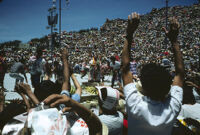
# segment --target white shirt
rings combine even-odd
[[[122,134],[123,124],[123,114],[121,112],[117,111],[118,112],[114,115],[107,115],[103,114],[98,116],[98,117],[102,123],[103,123],[107,126],[109,131],[109,135],[120,135]]]
[[[149,98],[138,93],[135,84],[131,83],[124,87],[124,92],[126,101],[126,105],[128,114],[128,134],[131,135],[171,135],[171,131],[173,126],[174,121],[178,115],[181,109],[181,104],[183,95],[183,91],[181,87],[176,86],[172,86],[170,92],[171,92],[168,97],[164,102],[154,101]]]
[[[196,120],[200,120],[200,104],[198,103],[196,103],[193,105],[186,104],[182,105],[181,113],[180,111],[179,117],[181,120],[181,116],[183,118],[191,118]]]
[[[120,68],[121,63],[117,61],[116,60],[114,65],[111,61],[110,66],[111,67],[115,70],[121,69]]]

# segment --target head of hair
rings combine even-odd
[[[53,94],[60,94],[61,90],[61,89],[56,88],[56,84],[53,82],[49,80],[45,80],[41,82],[37,88],[36,87],[34,93],[36,97],[37,97],[39,101],[42,101],[49,96]]]
[[[37,58],[40,58],[42,56],[43,52],[42,53],[42,48],[37,48],[36,54],[37,52]]]
[[[140,77],[142,85],[143,90],[143,94],[151,98],[151,99],[158,100],[163,100],[169,92],[172,82],[172,78],[169,72],[163,67],[157,64],[153,63],[148,63],[150,64],[146,64],[142,67]]]
[[[195,104],[196,103],[195,98],[193,94],[193,89],[192,91],[193,87],[191,86],[189,86],[185,83],[184,82],[183,89],[183,99],[182,104]]]
[[[57,78],[57,80],[55,82],[55,89],[60,90],[62,89],[62,86],[64,82],[64,77],[59,75]]]
[[[115,56],[112,56],[110,57],[111,61],[115,61],[116,60]]]
[[[23,65],[25,63],[25,59],[22,58],[18,61],[21,62]]]
[[[0,51],[0,56],[5,56],[5,52],[4,51]]]

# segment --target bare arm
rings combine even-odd
[[[69,80],[70,82],[69,78],[70,80],[69,69],[68,59],[67,56],[68,58],[68,53],[66,49],[64,49],[62,53],[62,57],[64,68],[64,74],[63,72],[64,76],[64,82],[62,88],[62,90],[70,90],[69,85]]]
[[[61,111],[65,112],[71,110],[75,111],[87,124],[89,129],[89,133],[92,135],[101,135],[102,133],[102,125],[100,121],[96,115],[79,103],[73,100],[67,96],[65,95],[61,95],[53,94],[44,100],[44,103],[50,105],[50,107],[55,107],[59,105],[60,104],[64,104],[67,106]]]
[[[184,79],[184,66],[181,51],[180,53],[180,48],[179,44],[177,40],[177,37],[179,33],[180,25],[177,20],[178,19],[172,18],[170,21],[170,28],[169,32],[168,32],[165,27],[164,30],[172,45],[172,50],[174,54],[175,64],[175,70],[176,74],[172,85],[177,85],[181,87],[183,87]]]
[[[30,104],[28,100],[24,94],[21,95],[25,104],[26,104],[26,109],[28,113],[31,107]]]
[[[186,81],[185,83],[189,86],[195,87],[197,89],[195,89],[198,94],[200,95],[200,87],[194,83],[190,81]]]
[[[4,91],[0,89],[0,112],[2,112],[4,108],[5,97],[4,92]]]
[[[20,89],[19,85],[16,85],[15,90],[23,99],[24,103],[25,103],[27,108],[26,108],[28,113],[28,111],[29,111],[31,107],[29,102],[25,95],[22,91],[24,90],[22,89]]]
[[[23,93],[27,95],[35,105],[38,105],[39,104],[39,100],[37,98],[31,90],[30,86],[28,84],[20,83],[19,86]]]
[[[133,38],[133,34],[137,28],[139,24],[140,21],[139,16],[137,13],[131,13],[133,14],[128,16],[128,21],[127,34],[124,45],[122,55],[122,74],[123,82],[124,86],[132,82],[133,82],[132,73],[130,71],[130,51]]]
[[[80,95],[81,97],[82,89],[80,83],[79,83],[74,74],[72,74],[71,77],[76,88],[76,93]]]

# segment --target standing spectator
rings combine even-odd
[[[54,62],[54,69],[55,79],[56,81],[59,77],[63,76],[63,69],[61,64],[56,60]]]
[[[30,69],[31,79],[32,85],[35,89],[38,85],[39,83],[40,85],[40,78],[44,71],[43,72],[44,67],[42,59],[42,54],[43,54],[41,49],[39,48],[38,47],[37,52],[36,59],[32,64],[30,67]]]
[[[111,87],[115,86],[114,85],[115,80],[118,80],[121,84],[121,78],[120,67],[121,65],[119,61],[116,61],[115,57],[113,55],[111,58],[110,68],[111,67],[113,75],[112,76],[112,83]]]
[[[135,59],[131,59],[130,66],[130,70],[132,74],[132,75],[137,77],[137,61]]]
[[[11,68],[10,78],[11,77],[16,79],[15,85],[16,84],[20,82],[24,82],[24,77],[26,81],[27,84],[28,82],[26,75],[25,68],[25,64],[24,66],[25,62],[24,59],[20,59],[20,61],[13,64],[13,66]],[[24,75],[22,77],[20,74],[20,73]]]
[[[128,133],[130,135],[134,134],[151,135],[170,135],[173,127],[173,124],[177,117],[181,109],[183,94],[184,71],[184,67],[181,53],[179,48],[180,48],[178,43],[177,38],[179,31],[180,26],[177,20],[174,17],[171,21],[170,30],[168,33],[164,27],[166,35],[169,39],[171,43],[174,54],[176,75],[175,75],[173,83],[169,72],[165,70],[165,68],[153,63],[147,64],[142,68],[140,77],[143,89],[142,92],[143,95],[138,94],[137,89],[134,83],[133,84],[132,74],[130,71],[130,49],[133,38],[133,34],[139,25],[140,19],[139,14],[134,13],[128,17],[128,23],[126,40],[124,45],[122,57],[123,67],[123,77],[124,91],[127,109],[128,117],[128,126],[129,124]],[[172,87],[170,86],[172,82]]]

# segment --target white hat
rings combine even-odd
[[[117,104],[119,99],[119,91],[110,87],[102,86],[96,86],[97,90],[98,88],[99,97],[102,103],[103,103],[102,107],[108,110],[112,110]],[[106,93],[106,97],[103,97],[102,92],[104,89],[105,88],[107,95]]]

